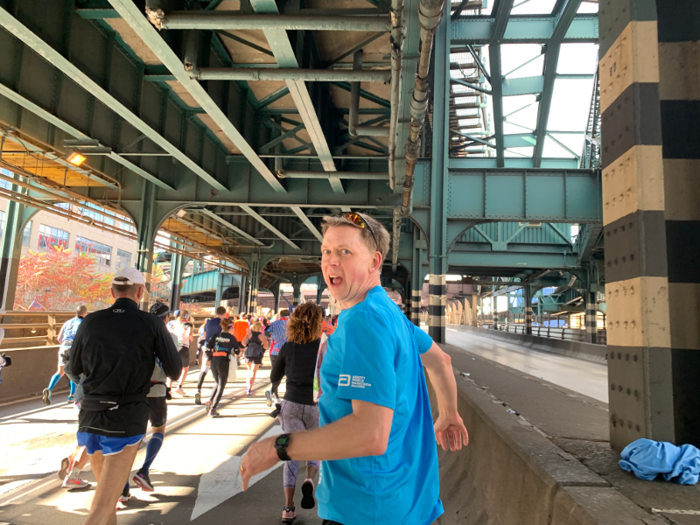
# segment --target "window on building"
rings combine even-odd
[[[22,244],[25,246],[29,246],[30,242],[32,226],[33,221],[29,221],[29,222],[25,228],[23,233],[23,237]]]
[[[41,224],[39,232],[39,241],[38,245],[40,249],[47,249],[52,246],[60,246],[64,248],[68,248],[69,233],[66,231]]]
[[[115,269],[118,270],[125,268],[129,268],[131,264],[131,253],[125,251],[118,248],[117,252],[116,267]]]
[[[6,189],[11,189],[11,185],[13,185],[8,181],[4,180],[0,180],[0,187]],[[11,173],[10,175],[8,171],[8,176],[11,176]]]
[[[76,251],[83,253],[87,253],[95,256],[98,264],[106,266],[111,266],[111,255],[112,249],[110,246],[78,236],[76,240],[75,247]]]

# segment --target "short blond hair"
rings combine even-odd
[[[346,226],[351,226],[360,229],[362,240],[371,252],[375,251],[379,251],[382,256],[382,260],[385,260],[389,250],[391,241],[391,236],[384,226],[375,219],[368,215],[357,213],[364,219],[371,231],[367,228],[361,228],[344,216],[327,216],[322,219],[322,232],[324,236],[329,227]]]
[[[255,321],[251,326],[251,331],[259,332],[262,331],[262,325],[259,321]]]

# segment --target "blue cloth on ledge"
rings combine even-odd
[[[622,469],[633,473],[637,478],[645,480],[654,480],[661,474],[665,480],[684,485],[693,485],[698,482],[700,475],[700,450],[694,446],[687,444],[679,447],[673,444],[665,442],[657,442],[647,439],[638,439],[627,446],[621,453],[622,460],[618,462]]]

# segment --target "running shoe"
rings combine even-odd
[[[80,478],[80,473],[72,472],[66,476],[63,482],[62,487],[68,489],[69,491],[78,490],[83,490],[88,488],[92,485],[87,481]]]
[[[214,418],[218,418],[222,416],[214,409],[213,409],[209,411],[209,416]]]
[[[304,509],[313,509],[315,506],[314,489],[314,485],[313,481],[309,478],[307,478],[302,485],[301,489],[303,496],[301,503],[301,507]]]
[[[183,389],[182,388],[178,388],[176,391],[177,394],[183,397],[187,397],[187,395]]]
[[[272,407],[272,402],[273,402],[271,390],[267,390],[265,391],[266,403],[267,407]]]
[[[72,468],[73,464],[75,460],[75,452],[71,456],[61,459],[61,466],[57,476],[61,479],[63,479],[68,475]]]
[[[47,388],[46,387],[43,391],[43,402],[46,406],[51,404],[51,391]]]
[[[270,413],[270,417],[275,418],[277,418],[279,415],[281,411],[281,405],[276,405],[276,408]]]
[[[118,500],[120,503],[124,503],[128,502],[131,497],[130,493],[129,488],[125,487],[123,491]]]
[[[143,474],[142,472],[138,472],[134,477],[133,475],[132,481],[142,490],[146,492],[153,492],[154,488],[151,482],[148,474]]]
[[[201,405],[201,394],[198,390],[195,394],[195,396],[194,401],[196,405]]]
[[[75,400],[73,395],[69,395],[67,401],[69,403],[73,403],[74,401]]]
[[[253,392],[252,389],[248,389],[246,393],[247,396],[253,396]]]
[[[282,523],[293,523],[296,518],[295,508],[291,507],[286,507],[283,509],[282,518]]]

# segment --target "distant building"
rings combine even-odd
[[[137,241],[78,222],[66,219],[45,211],[38,211],[25,228],[22,243],[22,256],[28,251],[46,251],[52,246],[60,246],[71,249],[74,254],[87,253],[95,255],[97,271],[101,273],[114,273],[121,268],[134,266],[136,261]],[[81,207],[62,203],[60,206],[72,210],[81,214],[109,224],[127,231],[136,232],[133,225],[123,221],[123,217],[90,204]],[[8,204],[7,199],[0,199],[0,231],[4,234],[6,222],[5,212]],[[5,181],[0,181],[0,186],[9,188],[10,184]]]

